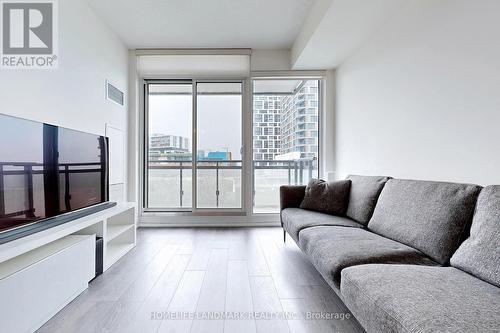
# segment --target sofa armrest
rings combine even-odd
[[[280,218],[282,228],[283,226],[283,222],[281,214],[282,211],[287,208],[298,208],[304,198],[306,186],[304,185],[294,185],[296,186],[288,185],[280,186]]]
[[[306,186],[302,185],[296,186],[286,185],[284,186],[280,186],[280,212],[286,208],[298,208],[304,198]]]

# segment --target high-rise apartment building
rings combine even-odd
[[[307,80],[300,83],[291,94],[286,95],[272,94],[254,95],[254,124],[253,129],[254,141],[254,160],[265,160],[286,159],[309,158],[317,157],[318,151],[318,118],[319,86],[317,80]]]
[[[282,96],[266,95],[254,95],[254,127],[253,125],[254,144],[253,148],[254,154],[254,160],[274,160],[274,156],[280,154],[280,141],[281,107]]]
[[[294,91],[293,95],[284,96],[281,101],[282,108],[280,130],[281,134],[280,136],[281,146],[280,155],[296,156],[303,158],[312,158],[317,157],[318,151],[318,114],[319,110],[318,105],[319,96],[317,80],[309,80],[307,81],[302,81]]]

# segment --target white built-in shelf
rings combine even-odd
[[[134,228],[135,227],[133,224],[129,225],[112,225],[108,224],[107,229],[107,241],[109,242],[124,233]]]
[[[116,244],[108,244],[107,249],[105,264],[105,269],[109,268],[112,265],[116,262],[134,247],[134,244],[126,243],[118,243]]]
[[[106,219],[104,223],[104,228],[106,231],[103,236],[105,244],[104,245],[104,270],[106,270],[135,246],[136,238],[135,209],[133,207],[128,209],[124,209],[120,212]]]
[[[135,203],[124,202],[119,203],[115,206],[105,210],[50,228],[34,234],[11,241],[0,245],[0,263],[1,263],[64,237],[71,234],[95,234],[99,237],[104,237],[106,242],[106,236],[103,229],[110,225],[124,224],[133,225],[135,230]],[[135,242],[135,236],[133,241]]]
[[[96,237],[103,237],[103,269],[106,270],[136,246],[136,216],[134,203],[119,203],[113,207],[0,245],[0,332],[33,332],[60,310],[79,294],[88,287],[88,282],[95,277]]]

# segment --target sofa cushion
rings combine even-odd
[[[451,265],[470,273],[488,282],[500,287],[500,186],[488,186],[482,190],[479,196],[470,232],[470,237],[462,243],[450,260]]]
[[[351,175],[346,178],[351,181],[351,186],[349,202],[346,215],[357,222],[367,225],[372,215],[379,196],[386,182],[390,179],[389,177],[375,176],[367,176]]]
[[[327,182],[323,180],[312,178],[309,182],[306,188],[304,198],[299,208],[340,216],[344,216],[347,209],[351,184],[351,180],[344,180],[332,182]]]
[[[341,292],[345,303],[367,332],[489,332],[498,331],[500,324],[500,289],[453,267],[437,267],[402,265],[364,265],[348,268],[342,271]]]
[[[340,217],[298,208],[287,208],[282,211],[282,215],[283,227],[295,241],[298,245],[298,240],[299,232],[305,228],[324,225],[329,226],[343,226],[348,227],[363,228],[364,226],[352,220],[345,217]]]
[[[351,266],[372,263],[386,263],[390,264],[403,263],[407,264],[438,265],[417,250],[405,245],[383,237],[363,229],[357,228],[349,228],[334,226],[319,226],[303,229],[299,234],[299,247],[306,253],[313,264],[332,287],[338,288],[340,284],[341,270]]]
[[[418,249],[439,263],[446,264],[459,245],[471,222],[477,197],[482,187],[476,185],[423,181],[390,179],[386,184],[380,195],[373,215],[368,225],[369,230]]]

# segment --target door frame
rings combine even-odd
[[[257,72],[253,71],[249,76],[239,77],[229,77],[225,76],[215,77],[170,77],[149,75],[148,77],[138,76],[137,81],[136,125],[135,126],[139,140],[138,145],[137,173],[138,207],[138,217],[141,227],[172,227],[205,226],[235,227],[242,226],[279,226],[279,214],[273,213],[253,213],[253,121],[253,79],[288,79],[292,78],[319,79],[321,83],[320,94],[320,128],[319,139],[320,159],[325,160],[327,156],[326,149],[331,142],[324,136],[327,130],[334,131],[334,126],[331,116],[326,116],[326,112],[331,112],[332,102],[328,96],[333,94],[330,87],[333,83],[332,78],[327,76],[325,71],[265,71]],[[144,210],[145,186],[144,188],[145,174],[145,94],[144,85],[145,81],[151,81],[196,80],[240,80],[244,83],[243,94],[243,135],[242,194],[242,212],[222,212],[200,211],[195,214],[191,211],[170,211],[150,209]],[[324,169],[320,162],[319,173],[321,178],[326,176]],[[207,216],[201,220],[200,216]]]
[[[247,210],[248,184],[246,178],[250,166],[248,164],[248,155],[245,143],[247,135],[245,127],[245,116],[249,113],[245,111],[248,109],[248,78],[204,77],[195,77],[187,78],[143,78],[139,81],[142,87],[141,91],[140,102],[142,106],[142,111],[139,118],[140,129],[142,132],[140,146],[140,156],[142,156],[142,162],[139,167],[140,173],[140,188],[143,193],[139,196],[140,200],[141,213],[167,213],[171,215],[177,215],[222,216],[228,215],[233,216],[242,216],[247,214]],[[241,208],[197,208],[197,201],[197,147],[197,83],[240,83],[242,87],[241,128],[241,153],[242,157],[241,170],[241,191],[240,196]],[[149,177],[147,164],[149,163],[149,120],[148,89],[150,84],[191,84],[192,88],[192,118],[191,122],[192,138],[191,142],[192,150],[192,208],[147,208],[149,190],[148,189],[148,179]]]

